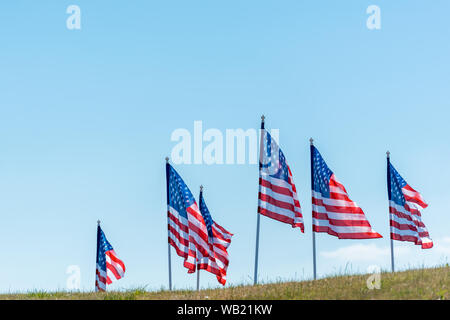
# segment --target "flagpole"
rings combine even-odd
[[[260,215],[259,210],[258,208],[257,214],[257,218],[256,237],[255,260],[254,279],[254,285],[258,284],[257,283],[258,277],[258,264],[259,244],[260,222]],[[259,176],[261,179],[262,152],[263,148],[264,131],[265,127],[264,129],[265,116],[263,114],[261,117],[261,122],[260,143],[260,149],[259,170]],[[260,182],[258,182],[259,186],[259,192],[261,191],[261,187]],[[259,194],[258,197],[259,199]]]
[[[169,285],[169,289],[171,292],[172,288],[172,277],[171,258],[171,248],[169,240],[170,235],[169,232],[169,228],[168,231],[168,269]],[[166,163],[166,178],[167,198],[167,206],[169,206],[169,187],[168,183],[169,175],[169,157],[165,157]],[[169,216],[167,211],[167,221],[169,227]]]
[[[197,291],[201,290],[200,289],[200,269],[198,267],[198,258],[197,259]],[[199,202],[201,198],[202,197],[203,187],[204,186],[200,185],[200,193]],[[197,252],[197,258],[198,256],[198,254]]]
[[[314,279],[315,281],[317,277],[316,268],[316,241],[314,229],[314,221],[312,224],[312,234],[313,254],[313,273]],[[310,138],[310,153],[311,173],[311,192],[313,192],[314,188],[313,168],[313,142],[313,138]]]
[[[99,251],[98,253],[99,245],[99,230],[98,230],[100,226],[101,221],[99,220],[97,220],[97,247],[96,260],[96,264],[95,281],[95,289],[96,293],[98,291],[97,284],[97,267],[98,259]]]
[[[198,268],[198,264],[197,267],[197,291],[199,291],[200,287],[200,269]]]
[[[394,245],[392,237],[392,226],[390,226],[390,239],[391,259],[391,268],[392,272],[395,272],[394,255]],[[388,192],[389,200],[391,200],[390,198],[391,192],[390,187],[391,189],[390,182],[390,152],[388,151],[386,152],[387,160],[387,174],[388,188]]]

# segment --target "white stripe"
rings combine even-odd
[[[417,203],[409,201],[405,201],[406,204],[413,209],[415,209],[419,211],[420,212],[415,214],[421,214],[421,210],[423,210],[423,207],[418,205]]]
[[[261,191],[259,191],[263,194],[268,195],[275,199],[279,201],[290,203],[294,205],[294,201],[293,197],[279,193],[276,192],[268,188],[261,186]]]
[[[418,239],[420,239],[420,238],[417,232],[413,231],[408,229],[409,230],[402,230],[395,228],[397,227],[391,226],[391,232],[398,235],[403,236],[412,236]]]
[[[186,254],[188,253],[188,249],[190,249],[186,246],[185,246],[181,243],[179,241],[175,236],[173,233],[169,232],[169,236],[176,244],[179,250],[186,253]]]
[[[97,283],[96,289],[98,290],[98,288],[105,290],[106,290],[106,283],[102,282],[101,281],[98,277],[96,277]]]
[[[312,196],[317,200],[322,200],[325,205],[340,207],[348,207],[359,208],[359,206],[353,201],[341,200],[337,200],[323,197],[322,194],[313,190],[312,191]]]
[[[313,223],[315,226],[328,227],[332,230],[339,234],[340,233],[370,233],[374,232],[370,227],[360,226],[340,226],[330,225],[328,220],[320,219],[313,218]]]
[[[328,218],[334,220],[344,220],[361,221],[365,221],[367,220],[364,214],[347,213],[343,213],[327,212],[325,207],[321,206],[313,205],[313,211],[320,213],[327,214]]]
[[[288,182],[282,179],[275,178],[268,175],[264,175],[264,173],[261,178],[267,182],[275,186],[284,188],[289,189],[292,193],[293,191],[292,185]]]
[[[188,221],[189,221],[200,229],[205,231],[207,235],[206,227],[195,217],[188,212],[187,211],[188,219],[180,215],[175,209],[170,206],[168,206],[170,213],[177,217],[180,223],[184,224],[188,229],[191,233],[191,235],[197,243],[197,244],[201,246],[207,250],[208,244],[199,237],[197,233],[190,229],[188,225]],[[177,245],[179,249],[187,254],[189,253],[189,248],[190,246],[191,251],[197,251],[194,244],[190,244],[188,248],[181,243],[180,243],[176,237],[169,231],[169,236]],[[189,241],[189,235],[185,232],[169,218],[169,223],[180,235],[183,238],[187,241]],[[193,207],[192,210],[198,210],[198,207]],[[193,261],[189,258],[189,262]],[[201,215],[199,211],[198,214]]]
[[[391,214],[390,217],[391,221],[393,221],[403,225],[407,225],[412,226],[416,228],[418,228],[418,226],[412,221],[410,221],[404,218],[401,218],[394,214]]]
[[[180,237],[189,242],[189,234],[183,231],[174,221],[169,218],[168,221],[169,221],[169,225],[178,233],[179,233]],[[179,250],[187,254],[189,250],[189,247],[185,246],[180,242],[172,231],[173,230],[169,230],[169,236],[175,243]],[[178,219],[180,223],[184,224],[188,229],[187,222],[188,224],[187,219],[182,216],[173,208],[169,206],[168,207],[169,211],[172,215]]]
[[[422,222],[421,216],[415,215],[417,214],[412,214],[408,211],[402,206],[398,205],[394,202],[391,200],[390,202],[389,200],[389,205],[397,211],[402,213],[412,218],[414,220],[412,221]],[[408,220],[404,218],[399,217],[396,213],[391,213],[391,219],[397,222],[402,224],[406,224],[416,226],[419,230],[423,230],[426,231],[426,228],[418,226],[413,222]]]
[[[261,200],[259,200],[259,207],[266,209],[270,211],[289,218],[292,219],[296,218],[296,217],[293,211],[276,206],[273,205],[265,201]]]
[[[418,198],[421,198],[421,196],[418,192],[414,192],[409,190],[405,188],[403,188],[401,189],[403,194],[410,197],[414,197],[418,196]]]
[[[197,205],[193,204],[191,207],[192,210],[196,212],[198,216],[201,220],[196,217],[187,211],[189,222],[196,226],[199,229],[207,236],[208,234],[207,228],[200,211]],[[190,228],[189,230],[191,235],[196,242],[198,246],[202,247],[204,250],[208,252],[209,248],[209,244],[202,239],[199,234]],[[195,251],[199,251],[197,249],[197,247]],[[194,263],[195,265],[195,260]]]
[[[124,276],[125,271],[123,270],[121,265],[110,259],[112,258],[107,254],[106,255],[106,260],[107,264],[110,264],[117,272],[120,276],[120,278],[119,279]],[[112,279],[111,275],[113,275],[113,274],[107,267],[107,272],[110,278]],[[117,254],[116,256],[112,250],[108,252],[110,252],[116,259],[118,259]],[[115,279],[115,274],[114,277]]]
[[[348,195],[342,188],[334,186],[329,186],[330,192],[332,193],[336,193],[345,195],[349,196]]]
[[[101,280],[100,281],[99,275],[105,279],[105,281],[106,281],[107,276],[105,271],[104,271],[99,267],[101,266],[97,264],[96,266],[98,274],[96,274],[96,280],[98,287],[99,287],[104,290],[106,290],[106,283]]]
[[[179,214],[179,212],[175,210],[175,209],[170,206],[168,206],[169,212],[179,220],[181,224],[188,226],[188,219]]]
[[[189,235],[180,228],[176,223],[169,219],[169,225],[173,228],[179,233],[181,237],[187,240],[189,239]]]

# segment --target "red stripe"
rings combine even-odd
[[[198,228],[199,227],[189,220],[189,226],[190,230],[194,231],[198,236],[206,242],[208,242],[208,236],[207,232],[206,225],[202,216],[201,213],[191,207],[186,208],[187,212],[203,226],[204,226],[203,230]]]
[[[348,196],[348,195],[340,193],[332,192],[330,190],[329,197],[330,199],[335,200],[341,200],[349,202],[354,203]]]
[[[288,196],[293,197],[293,194],[291,190],[287,188],[278,186],[277,185],[273,185],[270,181],[260,178],[259,181],[260,185],[269,189],[279,194],[280,194]]]
[[[344,186],[339,182],[337,180],[334,174],[332,174],[330,178],[329,185],[335,187],[339,188],[347,194],[347,192]]]
[[[411,215],[407,214],[397,210],[395,207],[390,206],[389,208],[389,212],[392,214],[396,215],[397,217],[402,218],[414,223],[415,220],[412,219]]]
[[[95,286],[97,290],[98,291],[105,292],[105,289],[104,288],[100,286],[99,282],[96,280],[95,285]],[[106,283],[102,283],[105,284],[106,287]]]
[[[429,235],[428,231],[420,231],[416,228],[413,226],[406,224],[400,224],[395,221],[391,220],[390,221],[390,226],[394,227],[399,230],[410,230],[416,232],[417,232],[419,237],[429,237]]]
[[[115,250],[109,250],[111,251],[107,251],[106,253],[110,258],[113,262],[120,265],[124,273],[125,271],[125,266],[123,262],[117,257],[114,251]]]
[[[213,224],[221,231],[221,232],[230,235],[228,236],[233,236],[233,234],[228,231],[224,228],[218,224],[216,223]]]
[[[174,241],[172,240],[174,239],[169,238],[169,244],[173,246],[178,256],[185,258],[187,257],[187,252],[184,251],[179,248],[177,243]]]
[[[395,229],[404,230],[410,230],[415,232],[419,231],[416,229],[418,228],[414,226],[409,224],[401,224],[391,219],[390,222],[390,226],[397,228]]]
[[[313,196],[312,199],[312,204],[315,205],[324,207],[326,211],[336,213],[347,213],[352,214],[350,213],[360,214],[364,214],[364,213],[360,207],[355,207],[337,206],[333,206],[325,204],[322,199],[318,199]]]
[[[187,247],[188,247],[189,243],[188,239],[184,238],[178,231],[171,226],[169,224],[168,228],[170,233],[173,234],[179,243]]]
[[[259,193],[259,199],[280,208],[292,211],[294,214],[295,212],[295,208],[293,204],[285,202],[275,199],[268,195],[267,194]]]
[[[189,230],[188,226],[184,224],[173,214],[169,212],[168,211],[168,216],[170,220],[174,222],[183,232],[188,233],[189,231]]]
[[[427,206],[428,208],[428,204],[425,203],[420,193],[413,189],[411,186],[407,185],[406,186],[402,188],[405,189],[409,191],[414,193],[414,195],[413,197],[404,194],[405,198],[408,201],[414,202],[421,206],[421,207],[425,209]]]
[[[370,223],[366,220],[343,220],[333,219],[329,218],[327,214],[325,213],[321,213],[314,211],[312,213],[313,218],[315,218],[321,220],[327,220],[331,225],[338,226],[350,227],[354,226],[361,227],[371,227]]]
[[[393,240],[406,241],[413,242],[418,245],[421,245],[422,243],[421,237],[422,238],[430,237],[428,233],[424,234],[419,233],[419,236],[403,235],[393,232],[391,232],[391,237]]]
[[[185,267],[188,269],[188,273],[194,273],[196,268],[195,264],[188,262],[187,258],[185,258],[183,265]],[[196,261],[196,252],[189,250],[188,255],[188,256],[193,258],[194,261]]]
[[[417,245],[421,245],[421,239],[417,237],[409,235],[402,235],[395,233],[391,232],[391,239],[399,241],[403,241],[412,242],[416,244]]]
[[[120,279],[121,277],[117,270],[116,269],[113,265],[107,262],[106,265],[107,269],[113,273],[116,279]]]
[[[293,228],[298,227],[301,229],[301,232],[304,232],[304,224],[299,222],[298,223],[294,223],[294,219],[288,217],[269,210],[264,208],[258,207],[258,212],[263,215],[278,221],[285,223],[290,224]]]
[[[429,249],[433,247],[433,242],[428,242],[426,243],[422,242],[422,249]]]
[[[295,187],[296,186],[291,185],[292,188],[293,186],[293,191],[292,193],[290,189],[273,185],[269,181],[265,180],[263,180],[265,184],[264,186],[274,193],[280,194],[282,195],[291,197],[291,199],[294,205],[295,206],[299,208],[301,207],[299,202],[298,199],[294,198]],[[261,194],[269,195],[269,192],[265,193],[261,192]],[[288,202],[283,202],[286,203]]]
[[[325,233],[338,237],[340,239],[362,239],[377,238],[381,238],[383,237],[379,234],[375,232],[349,233],[338,233],[334,231],[328,227],[320,226],[313,225],[313,230],[314,232]]]
[[[227,284],[226,283],[226,278],[223,276],[225,276],[221,271],[221,270],[213,268],[213,267],[207,264],[203,263],[204,264],[199,264],[199,269],[205,270],[213,274],[215,274],[218,281],[220,283],[223,285]]]
[[[96,270],[96,274],[97,276],[99,281],[102,283],[106,284],[106,278],[105,278],[102,276],[101,275],[98,269]]]
[[[197,239],[192,235],[189,236],[189,241],[194,244],[194,245],[198,251],[200,251],[203,256],[208,256],[207,248],[198,243]],[[190,223],[190,227],[194,234],[195,232],[199,238],[203,238],[201,239],[206,243],[208,243],[208,238],[204,239],[204,237],[200,236],[200,232],[201,234],[205,234],[200,230],[199,231],[198,227]]]
[[[233,235],[227,234],[228,236],[226,239],[223,233],[219,228],[218,232],[215,228],[217,228],[217,224],[215,222],[212,229],[212,230],[214,237],[222,241],[230,243],[231,242],[231,238],[229,238]]]
[[[409,206],[408,203],[405,203],[404,206],[405,209],[413,215],[415,215],[421,217],[421,211],[416,208]]]

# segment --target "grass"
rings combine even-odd
[[[0,295],[1,300],[18,299],[90,300],[171,300],[186,299],[203,300],[208,299],[231,300],[252,299],[256,300],[265,299],[281,299],[285,300],[298,299],[318,300],[339,299],[349,299],[353,300],[370,299],[411,299],[444,300],[450,299],[450,266],[446,266],[427,269],[417,269],[394,273],[386,272],[381,273],[381,289],[368,289],[367,282],[369,275],[354,275],[334,276],[314,281],[288,282],[283,282],[264,284],[254,286],[246,285],[232,286],[221,289],[207,289],[199,291],[184,290],[168,291],[164,290],[149,292],[142,288],[124,291],[99,293],[91,292],[84,293],[80,292],[66,292],[62,291],[53,293],[42,291],[35,291],[24,294],[10,294]]]

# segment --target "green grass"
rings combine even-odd
[[[207,289],[199,291],[184,290],[168,291],[164,290],[149,292],[142,288],[117,292],[96,293],[66,292],[62,291],[53,293],[41,291],[35,291],[24,294],[10,294],[0,295],[0,299],[52,299],[57,300],[61,299],[68,300],[72,299],[81,300],[134,300],[157,299],[169,300],[184,299],[194,299],[198,300],[211,299],[229,300],[252,299],[317,299],[321,300],[330,299],[421,299],[448,300],[450,296],[450,266],[427,269],[417,269],[393,273],[385,272],[381,273],[381,288],[370,290],[367,286],[367,279],[370,275],[354,275],[334,276],[314,281],[286,282],[263,284],[252,286],[248,285],[232,286],[221,289]]]

